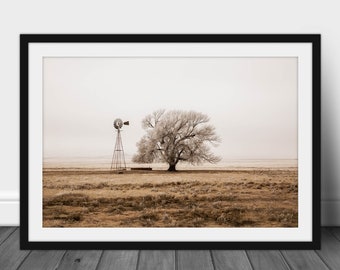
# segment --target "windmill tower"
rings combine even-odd
[[[117,130],[117,133],[115,145],[112,158],[111,167],[111,171],[114,170],[118,172],[120,172],[124,170],[126,170],[126,165],[124,152],[121,135],[121,130],[124,124],[125,125],[129,125],[129,121],[124,122],[120,119],[118,118],[116,119],[115,119],[113,123],[113,127]]]

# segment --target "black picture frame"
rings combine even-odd
[[[118,249],[122,250],[127,249],[189,249],[193,250],[204,249],[320,249],[320,207],[321,151],[320,147],[321,143],[321,91],[320,44],[321,36],[317,34],[236,34],[230,35],[222,34],[116,34],[22,34],[20,38],[20,199],[20,249],[69,249]],[[312,180],[312,221],[312,241],[236,241],[226,242],[209,241],[203,242],[195,241],[175,242],[153,241],[120,241],[116,242],[86,241],[31,241],[29,235],[30,230],[29,223],[29,217],[35,214],[29,212],[30,199],[29,194],[30,181],[29,177],[30,163],[30,154],[35,149],[29,149],[30,114],[29,109],[30,91],[29,86],[30,80],[30,45],[38,43],[45,44],[49,43],[60,44],[73,43],[77,44],[86,43],[129,43],[134,44],[147,43],[249,43],[268,44],[272,43],[291,44],[309,44],[312,48],[312,122]]]

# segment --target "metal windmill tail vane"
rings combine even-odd
[[[113,126],[117,131],[116,141],[115,144],[112,158],[111,167],[111,171],[113,170],[119,172],[126,170],[126,165],[124,151],[121,134],[121,130],[124,124],[125,125],[129,125],[129,121],[122,122],[124,121],[120,120],[122,119],[116,118],[113,123]]]

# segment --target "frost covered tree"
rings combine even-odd
[[[138,153],[133,157],[133,161],[137,163],[141,163],[164,162],[169,164],[168,171],[176,171],[176,165],[181,161],[196,165],[204,162],[215,163],[221,160],[210,151],[210,145],[215,146],[221,141],[215,132],[215,128],[209,124],[209,118],[207,115],[193,111],[189,111],[171,110],[173,111],[158,110],[145,117],[142,122],[142,126],[146,133],[137,144],[138,149]]]

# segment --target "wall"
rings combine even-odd
[[[26,33],[322,33],[322,210],[322,225],[340,225],[340,120],[340,77],[338,73],[340,69],[340,40],[339,29],[334,26],[340,24],[337,1],[298,1],[288,0],[279,2],[270,0],[218,1],[176,0],[167,2],[154,0],[134,1],[92,1],[80,0],[70,1],[66,0],[52,1],[34,0],[30,1],[2,0],[0,4],[0,75],[0,120],[1,125],[0,154],[0,225],[19,225],[19,33]]]

